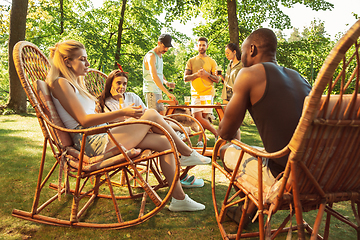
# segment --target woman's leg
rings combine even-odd
[[[166,124],[167,122],[170,126],[171,127],[176,131],[178,131],[182,132],[182,129],[176,124],[170,121],[166,121]],[[189,135],[191,132],[191,131],[190,127],[184,127],[185,132]]]
[[[196,211],[205,209],[205,205],[196,202],[187,196],[184,192],[180,183],[179,178],[174,185],[174,190],[172,194],[172,199],[169,206],[169,211]],[[170,148],[170,144],[167,138],[163,135],[155,133],[148,133],[145,137],[139,144],[137,147],[142,148],[148,148],[153,149],[157,151],[162,151]],[[176,166],[174,155],[170,154],[160,157],[160,163],[162,171],[166,178],[169,184],[171,185],[174,178]]]
[[[117,141],[122,143],[123,146],[128,149],[136,147],[143,149],[151,149],[157,151],[162,151],[170,149],[171,147],[170,143],[167,138],[163,135],[156,133],[149,133],[148,131],[151,127],[150,125],[142,124],[132,124],[130,125],[120,126],[111,130],[112,133]],[[204,205],[196,202],[190,198],[183,191],[179,178],[174,186],[174,190],[172,194],[172,200],[169,207],[169,211],[196,211],[205,209]],[[167,180],[170,185],[172,185],[175,174],[176,165],[174,156],[173,154],[169,154],[160,157],[160,165],[163,173]],[[114,142],[110,141],[107,148],[114,146]]]
[[[115,128],[110,131],[114,136],[116,140],[122,144],[126,149],[130,149],[136,147],[142,149],[149,149],[157,151],[162,151],[170,149],[171,145],[165,136],[155,133],[150,133],[148,132],[151,127],[150,125],[140,124],[130,124],[132,125],[120,126]],[[170,185],[171,185],[174,178],[176,165],[175,164],[175,160],[172,154],[168,154],[160,157],[160,165],[163,173]],[[183,190],[179,180],[178,180],[175,186],[172,196],[176,199],[181,200],[185,198],[185,194]],[[106,149],[108,149],[114,146],[114,142],[110,141]]]
[[[157,111],[152,109],[148,109],[140,119],[152,121],[157,123],[166,129],[170,134],[174,140],[175,143],[178,151],[183,155],[185,156],[189,156],[191,154],[192,150],[192,149],[185,144],[177,135],[174,130],[163,118]],[[155,128],[151,129],[156,133],[162,133],[159,129]]]
[[[167,150],[171,148],[171,146],[169,142],[165,136],[155,133],[148,133],[145,137],[136,147],[143,149],[147,148],[148,149],[152,149],[156,151],[162,151]],[[174,178],[176,166],[175,161],[173,154],[169,154],[160,157],[160,164],[162,171],[166,178],[170,186]],[[172,196],[176,199],[181,200],[185,198],[185,194],[183,190],[179,180],[177,180]]]
[[[111,132],[114,136],[117,141],[123,145],[126,149],[130,149],[136,147],[144,138],[148,133],[151,127],[150,125],[142,124],[131,124],[129,125],[119,126],[112,129],[111,128]],[[115,146],[115,145],[111,140],[109,137],[109,142],[107,146],[107,149],[109,149]]]

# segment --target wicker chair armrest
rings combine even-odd
[[[52,127],[57,130],[69,133],[83,133],[88,135],[92,135],[96,134],[105,133],[110,129],[116,127],[124,125],[139,124],[144,124],[159,128],[163,132],[168,134],[166,130],[160,125],[154,122],[146,120],[129,121],[125,122],[112,123],[107,125],[80,129],[71,129],[64,127],[62,127],[56,124],[51,122],[47,117],[43,117],[44,121]]]
[[[246,144],[238,140],[234,139],[230,142],[240,147],[245,152],[255,157],[259,157],[275,159],[282,157],[290,153],[290,150],[288,146],[286,146],[282,149],[278,151],[273,153],[269,153],[264,150],[264,151],[253,147]]]

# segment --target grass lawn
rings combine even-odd
[[[43,138],[37,119],[33,113],[25,116],[14,115],[0,116],[0,150],[1,154],[0,165],[0,239],[222,239],[216,223],[211,194],[211,166],[197,166],[189,172],[205,180],[205,187],[196,189],[185,189],[186,193],[194,199],[206,205],[206,210],[198,212],[170,212],[165,208],[147,221],[137,226],[120,230],[104,230],[68,227],[55,227],[23,220],[11,216],[12,209],[17,209],[29,211],[31,208],[42,150]],[[339,221],[333,218],[330,233],[330,239],[356,239],[356,231]],[[262,145],[255,126],[250,123],[241,127],[243,141],[251,145]],[[353,220],[350,204],[346,203],[336,204],[336,209]],[[225,194],[226,188],[226,179],[220,177],[217,186],[220,194]],[[57,204],[65,209],[71,204],[70,197],[65,197]],[[304,214],[309,223],[313,224],[316,215],[315,211]],[[274,215],[273,226],[279,224],[280,218],[286,216],[285,212]],[[47,157],[49,163],[48,168],[54,160],[49,153]],[[279,239],[286,239],[286,234],[279,236]],[[106,215],[99,215],[99,219],[106,218]],[[213,138],[208,145],[213,146]],[[52,181],[56,183],[56,173]],[[250,229],[256,229],[256,225],[252,225]],[[293,239],[297,238],[296,234],[293,234]],[[235,224],[229,227],[235,228]],[[295,223],[295,216],[292,221]]]

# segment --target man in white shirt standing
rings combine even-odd
[[[164,107],[162,103],[157,103],[158,99],[162,99],[162,91],[167,95],[170,100],[176,100],[176,97],[166,89],[165,85],[170,89],[175,88],[175,83],[167,81],[163,73],[163,60],[162,55],[166,53],[170,47],[173,47],[171,43],[172,39],[169,34],[161,34],[158,39],[158,45],[153,49],[146,54],[143,61],[143,93],[145,97],[146,104],[148,108],[156,109],[160,114],[164,115]]]

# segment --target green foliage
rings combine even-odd
[[[0,106],[5,104],[6,103],[8,99],[9,87],[9,79],[8,75],[7,66],[8,60],[7,53],[0,50]],[[2,67],[2,66],[6,66],[7,67]]]
[[[310,26],[305,28],[301,37],[298,29],[295,29],[288,41],[284,39],[280,40],[278,43],[277,59],[279,64],[296,70],[311,83],[314,81],[324,61],[332,48],[333,48],[334,44],[328,36],[324,28],[323,22],[312,21]]]
[[[1,21],[0,28],[0,106],[5,104],[6,103],[8,99],[9,87],[8,67],[8,44],[7,46],[8,41],[10,12],[10,6],[4,6],[0,5],[0,23]]]
[[[180,0],[175,2],[167,0],[134,0],[126,2],[126,6],[121,41],[120,58],[119,62],[130,77],[128,89],[142,96],[142,64],[143,56],[157,44],[157,37],[164,31],[170,33],[173,37],[176,48],[170,49],[164,56],[164,71],[166,79],[176,82],[175,94],[182,104],[182,96],[190,94],[190,85],[183,82],[183,74],[186,63],[189,58],[197,54],[194,40],[176,31],[170,24],[175,20],[179,20],[184,23],[200,14],[206,20],[196,26],[192,34],[197,37],[203,36],[208,38],[210,44],[207,52],[217,63],[220,69],[225,70],[228,62],[224,55],[224,47],[229,41],[227,14],[227,1],[223,0]],[[91,1],[83,0],[76,1],[64,0],[61,9],[60,1],[42,0],[29,0],[26,40],[34,43],[47,55],[48,48],[57,42],[67,39],[79,40],[85,44],[91,67],[95,68],[108,74],[114,69],[121,9],[123,0],[106,0],[101,7],[94,9]],[[261,26],[266,22],[272,27],[278,29],[279,43],[278,60],[281,65],[296,69],[308,79],[316,75],[325,57],[333,45],[326,36],[322,23],[316,22],[304,31],[300,40],[286,42],[280,30],[291,27],[290,19],[279,8],[280,4],[286,7],[292,7],[298,3],[303,4],[315,10],[325,10],[332,9],[333,5],[323,0],[312,1],[302,0],[248,0],[246,1],[237,1],[237,15],[239,26],[240,44],[255,29]],[[8,82],[7,67],[7,46],[10,6],[0,6],[0,58],[0,105],[7,101]],[[216,101],[220,101],[222,84],[216,84]],[[160,21],[158,16],[165,12],[165,23]],[[314,63],[311,69],[311,58]]]

